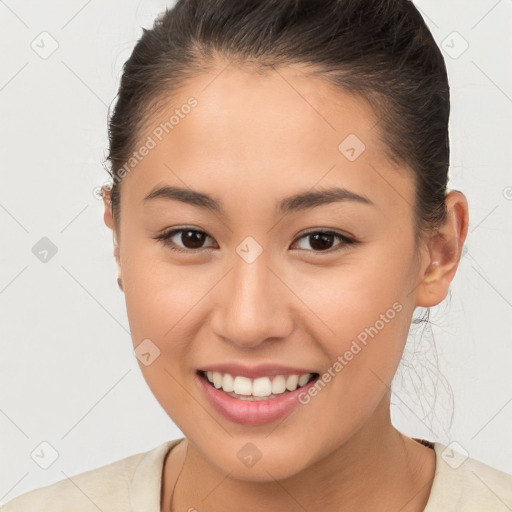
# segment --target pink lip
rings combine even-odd
[[[262,364],[257,366],[251,367],[244,366],[236,363],[222,363],[224,364],[213,365],[209,365],[201,368],[200,370],[205,372],[210,371],[222,373],[227,373],[233,376],[242,376],[253,379],[266,376],[271,377],[279,375],[291,375],[296,374],[300,375],[308,373],[319,373],[310,369],[300,368],[296,368],[287,366],[267,364]]]
[[[290,412],[299,404],[299,396],[304,393],[307,393],[309,388],[315,384],[317,379],[313,379],[306,385],[291,392],[284,392],[281,397],[266,400],[254,401],[243,400],[232,397],[225,392],[212,386],[202,374],[198,372],[200,386],[215,410],[229,420],[244,425],[256,426],[266,424],[278,420]]]

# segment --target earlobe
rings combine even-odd
[[[114,239],[114,255],[117,265],[118,270],[118,274],[117,283],[121,291],[125,292],[124,291],[122,280],[122,272],[120,260],[120,255],[119,246],[114,233],[113,241]]]
[[[459,264],[464,243],[467,235],[468,225],[468,207],[467,200],[461,192],[452,190],[446,195],[445,202],[447,212],[445,222],[434,231],[427,242],[428,252],[427,261],[420,270],[420,283],[415,290],[416,306],[431,307],[440,303],[446,296]]]

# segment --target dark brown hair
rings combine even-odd
[[[379,134],[392,161],[411,169],[416,187],[416,234],[435,227],[444,220],[446,213],[444,202],[448,177],[449,157],[448,123],[450,110],[449,87],[444,59],[421,15],[410,0],[179,0],[172,9],[166,9],[155,21],[152,29],[145,29],[124,66],[116,103],[109,125],[109,173],[113,179],[111,198],[115,221],[119,222],[120,170],[136,147],[144,123],[191,77],[210,69],[218,58],[240,65],[250,65],[259,70],[302,63],[315,76],[329,81],[344,91],[359,95],[371,103],[378,119]]]

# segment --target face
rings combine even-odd
[[[306,468],[387,420],[390,384],[402,354],[415,304],[414,290],[423,262],[414,243],[414,186],[411,172],[386,159],[376,115],[365,101],[335,89],[297,68],[280,69],[264,75],[232,66],[221,65],[215,73],[194,77],[140,133],[140,147],[151,137],[156,143],[122,181],[119,232],[119,264],[134,347],[143,355],[138,362],[146,381],[163,408],[210,465],[241,479],[264,480],[287,477]],[[284,402],[282,395],[261,403],[239,400],[207,383],[197,370],[237,364],[232,376],[247,376],[257,365],[261,371],[253,376],[283,374],[285,384],[295,369],[320,377],[294,392],[294,406],[267,404],[273,400]],[[179,187],[189,192],[187,201],[158,191],[151,200],[144,198],[162,187]],[[161,124],[178,110],[172,129],[162,131]],[[262,458],[253,466],[241,462],[246,454]],[[320,198],[318,194],[336,188],[346,190]],[[201,207],[195,193],[210,196]],[[191,96],[198,102],[191,108],[183,107]],[[317,194],[302,199],[284,200],[303,194]],[[259,379],[264,389],[268,381]]]

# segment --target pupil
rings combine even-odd
[[[333,235],[331,234],[318,233],[316,234],[310,235],[310,244],[313,249],[319,249],[317,250],[325,249],[329,249],[332,243]]]
[[[191,249],[200,248],[204,242],[204,234],[197,231],[184,231],[182,234],[182,241],[184,245],[188,248],[193,248]]]

